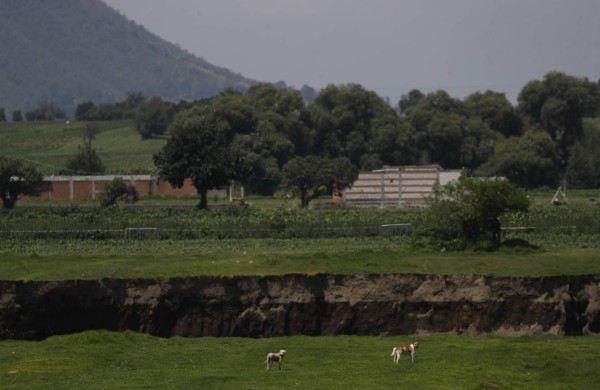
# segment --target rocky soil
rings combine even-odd
[[[160,279],[123,279],[44,281],[0,281],[0,339],[42,339],[51,335],[73,333],[91,329],[132,330],[159,336],[217,336],[269,337],[289,335],[391,335],[448,332],[475,334],[494,333],[506,335],[539,334],[573,335],[600,333],[600,275],[545,277],[500,277],[473,275],[448,276],[440,275],[395,274],[369,275],[291,274],[282,276],[198,277]]]

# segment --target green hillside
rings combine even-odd
[[[83,145],[83,132],[86,122],[23,122],[21,123],[0,123],[0,155],[16,157],[34,161],[38,169],[45,175],[58,174],[66,165],[66,161],[76,153],[79,147]],[[152,155],[158,151],[166,143],[166,139],[156,139],[142,140],[130,121],[107,121],[98,123],[100,131],[95,140],[93,146],[106,166],[109,173],[149,173],[153,171]]]
[[[68,0],[52,1],[26,0],[10,1],[0,1],[0,35],[3,39],[3,47],[0,61],[0,107],[4,107],[9,115],[13,110],[32,111],[40,102],[51,101],[71,115],[78,103],[89,101],[97,103],[121,101],[128,92],[140,91],[149,96],[157,95],[169,101],[190,100],[214,96],[226,88],[245,89],[254,82],[231,71],[211,64],[160,38],[122,15],[99,0]]]

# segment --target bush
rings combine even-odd
[[[104,207],[110,206],[116,204],[118,200],[122,200],[126,203],[134,203],[138,201],[139,195],[135,186],[128,184],[120,177],[117,177],[111,181],[106,183],[104,192],[101,197],[101,205]]]

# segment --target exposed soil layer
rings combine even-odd
[[[197,277],[154,279],[114,279],[58,281],[0,281],[0,339],[42,339],[52,335],[73,333],[93,329],[124,330],[128,329],[158,336],[216,336],[271,337],[289,335],[389,335],[449,332],[474,334],[495,333],[507,335],[538,334],[574,335],[600,333],[600,275],[545,277],[504,277],[473,275],[449,276],[445,275],[395,274],[371,275],[290,274],[282,276]]]

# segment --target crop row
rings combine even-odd
[[[0,239],[180,239],[193,239],[212,238],[219,239],[312,238],[371,237],[379,236],[382,225],[404,224],[418,226],[425,210],[421,209],[360,209],[340,208],[313,210],[280,209],[260,210],[234,208],[208,212],[194,209],[168,208],[154,208],[150,209],[117,207],[105,208],[72,206],[68,207],[29,208],[16,209],[10,212],[0,212]],[[502,220],[502,227],[515,228],[511,235],[533,234],[541,240],[580,235],[600,235],[600,207],[583,206],[572,206],[533,208],[526,212],[506,214]]]

